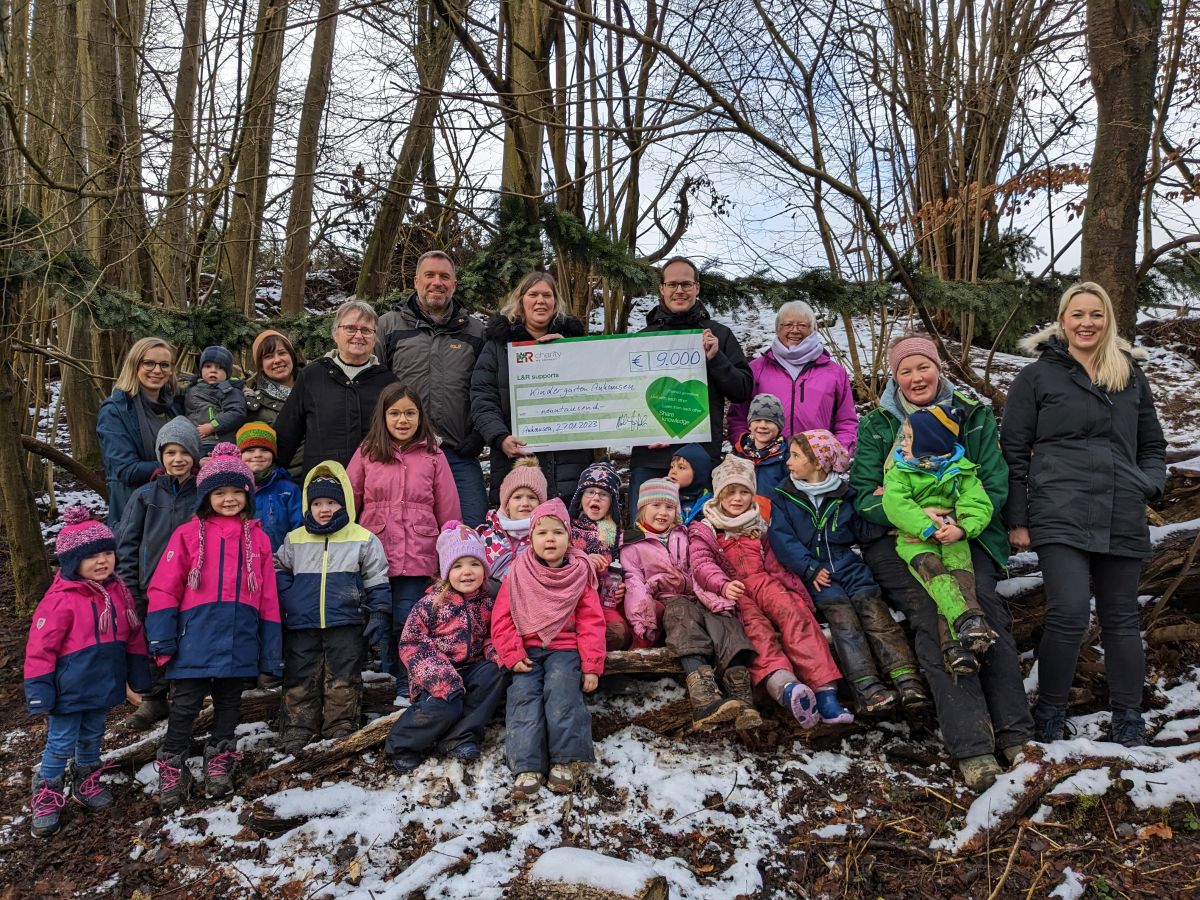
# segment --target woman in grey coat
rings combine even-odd
[[[1165,442],[1147,379],[1133,359],[1130,345],[1118,337],[1111,301],[1102,287],[1089,281],[1072,286],[1061,297],[1057,322],[1023,342],[1024,349],[1041,354],[1014,378],[1001,428],[1001,445],[1010,469],[1010,489],[1004,515],[1014,549],[1036,549],[1043,572],[1047,607],[1039,654],[1039,697],[1033,712],[1038,740],[1059,740],[1065,735],[1068,696],[1083,639],[1090,622],[1090,601],[1093,596],[1103,644],[1112,713],[1111,738],[1127,747],[1145,744],[1141,706],[1146,673],[1137,592],[1143,561],[1150,551],[1145,503],[1160,494],[1165,480]]]

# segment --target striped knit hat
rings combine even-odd
[[[649,503],[661,501],[674,504],[678,510],[680,506],[680,498],[678,485],[666,478],[652,478],[641,483],[637,501],[637,510],[639,511]]]
[[[65,510],[63,517],[65,523],[56,538],[55,549],[61,568],[63,577],[69,580],[79,580],[78,566],[86,557],[103,552],[117,550],[113,532],[103,523],[92,518],[89,510],[81,505],[73,505]]]
[[[276,431],[267,423],[259,421],[245,423],[236,433],[237,448],[241,452],[255,448],[262,448],[268,450],[274,456],[278,456]]]

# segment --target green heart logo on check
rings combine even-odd
[[[671,377],[659,377],[648,386],[645,397],[648,408],[665,431],[674,438],[683,437],[709,416],[707,387],[703,382],[696,380],[681,382]]]

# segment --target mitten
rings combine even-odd
[[[391,624],[391,618],[385,611],[372,611],[362,633],[369,646],[375,646],[384,640]]]

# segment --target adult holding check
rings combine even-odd
[[[485,331],[486,342],[477,360],[471,383],[471,414],[476,428],[491,448],[489,505],[499,506],[499,487],[517,457],[530,455],[526,443],[512,434],[509,383],[508,344],[526,341],[544,343],[567,337],[583,336],[586,330],[581,320],[567,315],[554,278],[548,273],[535,271],[525,275],[507,298],[500,312],[489,321]],[[546,477],[550,493],[569,501],[584,469],[594,460],[592,451],[575,449],[537,453],[539,464]]]
[[[720,461],[726,401],[744,403],[752,400],[753,375],[738,341],[729,328],[711,318],[707,310],[699,301],[700,290],[698,269],[692,261],[684,257],[672,257],[661,270],[660,303],[647,317],[647,323],[642,332],[703,329],[703,348],[706,360],[711,439],[705,445],[715,467]],[[665,476],[672,458],[680,444],[655,443],[634,448],[630,461],[629,508],[635,508],[640,484],[648,478]]]

